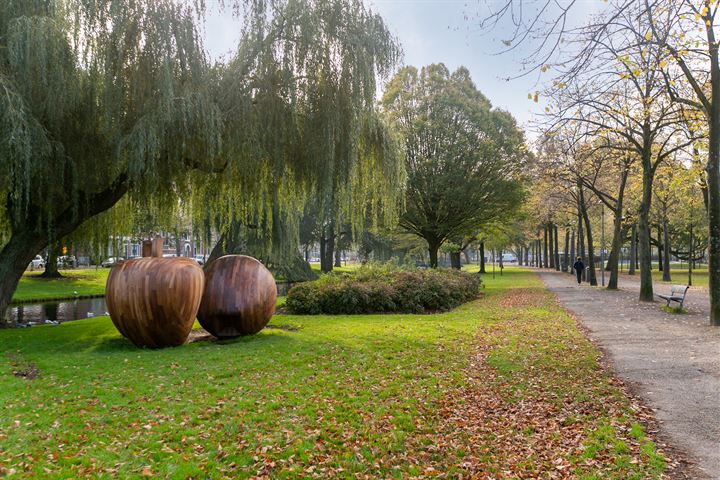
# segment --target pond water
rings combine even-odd
[[[89,298],[55,302],[50,302],[19,304],[11,305],[9,312],[10,325],[14,324],[21,327],[25,326],[60,323],[73,320],[84,319],[107,314],[107,310],[104,298]]]

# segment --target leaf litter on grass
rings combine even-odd
[[[480,327],[470,362],[466,370],[467,384],[446,395],[439,406],[440,426],[433,438],[434,448],[458,452],[462,474],[465,478],[632,479],[661,478],[666,462],[663,454],[645,434],[640,423],[647,413],[625,396],[617,382],[608,376],[598,361],[599,353],[580,333],[572,318],[557,306],[557,302],[544,289],[520,289],[489,298],[487,307],[501,311],[502,320]],[[439,472],[451,468],[441,460],[433,468]]]
[[[72,327],[48,330],[45,338],[12,331],[0,337],[0,345],[18,345],[47,374],[37,380],[41,389],[7,375],[3,385],[9,394],[2,410],[7,421],[1,422],[0,475],[14,470],[29,475],[81,478],[85,477],[232,478],[653,478],[662,468],[662,459],[639,425],[639,413],[599,366],[597,352],[531,273],[516,273],[487,286],[485,298],[441,315],[276,317],[275,325],[301,325],[297,331],[274,330],[230,343],[203,342],[164,351],[136,351],[120,343],[108,319],[88,320],[91,331],[80,344]],[[100,354],[94,350],[102,337],[110,342]],[[59,418],[61,428],[47,427]]]

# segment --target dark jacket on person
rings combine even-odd
[[[578,272],[579,272],[583,271],[585,267],[584,263],[580,260],[579,260],[574,263],[573,268]]]

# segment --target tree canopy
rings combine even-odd
[[[492,108],[490,102],[474,85],[466,68],[460,68],[452,73],[442,64],[434,64],[418,70],[413,67],[404,67],[390,82],[383,98],[383,108],[400,133],[404,146],[407,181],[405,203],[405,211],[400,218],[400,227],[428,241],[431,266],[437,267],[437,250],[446,240],[476,233],[482,225],[504,216],[509,217],[521,202],[523,196],[519,178],[526,156],[523,135],[509,113]]]

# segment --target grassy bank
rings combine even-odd
[[[654,283],[671,284],[679,284],[686,285],[688,282],[688,273],[687,269],[673,269],[670,270],[671,276],[671,282],[665,282],[662,280],[663,276],[663,272],[654,270],[652,274]],[[705,265],[704,268],[692,271],[692,282],[693,286],[708,287],[709,285],[709,273]]]
[[[48,300],[72,298],[79,296],[92,296],[104,294],[106,281],[110,268],[88,268],[90,269],[60,270],[64,278],[54,279],[45,279],[40,277],[41,272],[26,272],[21,279],[13,298],[13,302],[21,302],[39,300]]]
[[[442,315],[301,316],[275,315],[269,328],[254,337],[211,343],[198,343],[159,351],[139,350],[118,335],[108,318],[97,318],[50,327],[0,332],[0,451],[0,475],[76,478],[95,477],[247,478],[253,476],[272,478],[386,478],[431,477],[446,471],[450,477],[473,474],[502,478],[552,471],[587,478],[645,478],[657,476],[664,465],[634,419],[630,403],[597,366],[597,353],[532,274],[507,269],[503,278],[488,279],[484,298]]]

